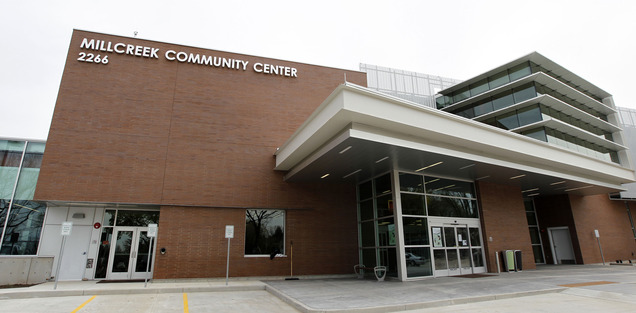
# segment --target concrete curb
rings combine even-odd
[[[52,297],[81,296],[104,295],[137,294],[153,294],[176,293],[218,292],[254,291],[266,290],[265,284],[260,285],[240,286],[203,286],[189,287],[141,288],[107,289],[94,289],[72,290],[45,290],[23,291],[0,293],[0,300],[37,298]]]
[[[341,309],[315,309],[304,304],[287,295],[274,287],[267,285],[265,290],[301,312],[306,313],[359,313],[363,312],[368,313],[383,313],[399,311],[403,311],[432,308],[437,307],[443,307],[453,305],[514,298],[521,297],[553,293],[560,293],[569,288],[552,288],[522,292],[461,298],[430,301],[418,303],[399,304],[383,306],[361,308]]]

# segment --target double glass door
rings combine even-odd
[[[150,247],[150,237],[147,236],[148,232],[148,227],[115,227],[113,231],[112,243],[110,247],[110,255],[108,267],[107,279],[139,279],[152,278],[153,264],[152,264],[156,241],[152,241],[153,247]]]
[[[435,276],[447,276],[462,275],[485,272],[480,233],[478,225],[473,226],[466,224],[451,224],[437,223],[431,225],[431,230],[434,265]]]

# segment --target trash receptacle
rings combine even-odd
[[[515,265],[514,250],[503,250],[502,253],[503,265],[504,269],[506,272],[510,272],[515,271]]]
[[[522,251],[520,250],[515,250],[514,253],[515,267],[515,271],[522,271]]]

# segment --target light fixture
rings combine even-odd
[[[566,181],[558,181],[560,182],[556,182],[549,184],[551,185],[555,185],[559,184],[566,183]]]
[[[419,172],[432,167],[443,163],[443,161],[441,161],[436,163],[435,163],[419,169],[414,172]]]
[[[539,193],[532,193],[534,194],[529,194],[526,196],[530,197],[535,196],[541,194]]]
[[[382,158],[374,162],[376,163],[376,164],[381,162],[389,158],[388,156],[383,158]]]
[[[477,164],[471,164],[464,166],[458,169],[461,170],[475,166]]]
[[[589,185],[587,186],[579,187],[567,189],[563,190],[566,192],[573,191],[577,190],[584,189],[592,187],[594,187],[593,185]]]
[[[425,184],[427,184],[435,182],[441,180],[438,178],[430,181],[426,181]]]
[[[534,189],[523,190],[522,193],[533,191],[536,191],[540,189],[538,188],[532,188]]]
[[[331,174],[326,174],[322,176],[321,179],[323,179],[329,176]]]
[[[353,147],[351,146],[349,146],[339,152],[339,154],[343,154],[344,153]]]
[[[475,179],[476,181],[479,180],[485,179],[491,177],[488,175],[486,176],[480,177]]]
[[[361,169],[359,169],[346,175],[342,177],[344,179],[357,173],[361,171]]]
[[[508,178],[512,180],[513,179],[521,178],[522,177],[526,176],[526,174],[523,174],[515,176]]]

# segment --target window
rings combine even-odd
[[[285,212],[281,210],[267,210],[251,209],[246,211],[246,224],[245,247],[245,255],[269,255],[273,253],[280,254],[284,254],[284,246]]]

